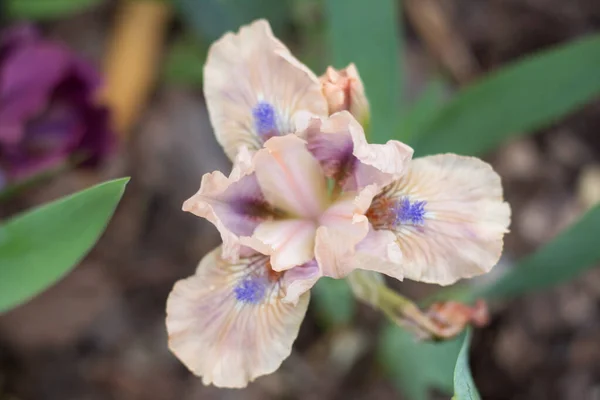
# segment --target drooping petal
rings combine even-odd
[[[230,158],[234,159],[240,146],[244,145],[253,151],[261,148],[263,142],[273,136],[288,134],[296,131],[294,120],[297,112],[303,110],[316,115],[327,116],[327,103],[321,92],[321,86],[317,77],[305,66],[293,57],[285,45],[275,38],[268,23],[264,20],[260,20],[241,28],[238,34],[228,33],[211,46],[204,70],[204,91],[211,121],[217,138]]]
[[[330,114],[346,110],[350,112],[359,122],[363,126],[369,123],[370,115],[369,104],[367,99],[362,81],[354,64],[352,62],[349,66],[342,70],[337,70],[329,66],[324,75],[320,77],[323,93],[327,100]]]
[[[260,376],[274,372],[289,355],[307,308],[309,297],[308,291],[298,297],[296,304],[282,302],[285,292],[279,275],[269,270],[267,257],[257,254],[241,259],[239,263],[225,262],[218,247],[202,260],[194,276],[177,282],[168,298],[166,323],[169,336],[169,348],[195,374],[202,377],[203,383],[221,387],[240,388]]]
[[[266,202],[254,173],[249,152],[243,148],[239,153],[230,176],[226,177],[219,171],[203,175],[200,190],[183,204],[183,210],[207,219],[216,226],[220,233],[223,241],[223,249],[224,257],[233,260],[237,257],[240,245],[239,236],[251,236],[259,224],[270,217],[271,210]]]
[[[262,222],[255,230],[253,237],[271,248],[268,254],[270,254],[272,267],[275,271],[283,271],[305,263],[314,258],[314,249],[316,225],[313,221],[298,219],[286,219]]]
[[[273,137],[265,143],[264,148],[258,151],[254,157],[256,176],[265,198],[271,205],[295,216],[307,218],[317,218],[326,207],[327,197],[326,179],[318,162],[307,149],[305,141],[294,135],[288,135],[283,137]]]
[[[376,184],[382,187],[390,183],[401,176],[406,170],[413,153],[412,148],[398,141],[392,140],[383,145],[367,143],[363,129],[350,113],[346,111],[342,111],[333,115],[326,119],[313,118],[309,121],[308,126],[300,135],[306,138],[310,152],[319,160],[327,176],[336,180],[343,190],[359,190],[371,184]]]
[[[367,214],[375,229],[393,232],[402,252],[402,261],[395,274],[419,281],[448,285],[462,278],[467,278],[487,272],[498,262],[503,246],[503,235],[507,232],[510,221],[510,206],[503,201],[503,192],[500,178],[488,164],[476,158],[445,154],[416,159],[412,163],[409,173],[388,187],[376,198]]]

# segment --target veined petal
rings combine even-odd
[[[169,348],[195,374],[202,377],[203,383],[221,387],[240,388],[260,376],[274,372],[290,353],[306,311],[309,300],[309,292],[298,297],[296,304],[281,302],[285,294],[280,274],[270,271],[267,257],[256,253],[235,263],[224,261],[218,247],[202,260],[194,276],[176,283],[168,299],[166,324],[169,336]]]
[[[316,115],[327,115],[327,103],[321,92],[321,85],[317,77],[305,66],[293,57],[285,45],[275,38],[268,23],[264,20],[260,20],[241,28],[237,34],[228,33],[210,47],[204,71],[204,91],[210,117],[217,139],[229,157],[234,160],[240,146],[244,145],[253,151],[262,147],[262,143],[273,136],[296,132],[294,120],[297,111],[304,110]]]
[[[266,245],[272,250],[267,253],[270,255],[272,268],[276,271],[283,271],[305,263],[314,258],[314,250],[316,223],[310,220],[294,219],[279,220],[267,221],[260,224],[254,232],[253,238],[258,240]]]
[[[510,206],[503,201],[501,179],[488,164],[476,158],[445,154],[417,159],[413,161],[409,172],[399,180],[389,186],[376,198],[367,214],[375,229],[393,232],[402,252],[403,259],[395,274],[414,280],[445,285],[451,284],[462,278],[467,278],[487,272],[498,262],[503,246],[503,235],[507,232],[510,221]]]
[[[382,187],[390,183],[401,176],[406,170],[413,153],[412,148],[398,141],[392,140],[383,145],[367,143],[363,129],[353,116],[347,110],[331,115],[328,119],[311,118],[307,128],[300,135],[306,138],[310,152],[319,160],[327,176],[336,180],[343,190],[359,190],[371,184],[376,184]]]
[[[326,207],[327,197],[326,179],[318,162],[306,148],[306,142],[293,134],[282,137],[273,137],[265,143],[264,148],[258,151],[254,157],[256,176],[265,198],[273,206],[295,216],[307,218],[317,218]]]
[[[235,260],[238,254],[240,244],[239,236],[251,236],[256,227],[263,221],[269,218],[272,211],[266,202],[259,185],[251,163],[251,157],[247,149],[242,148],[237,157],[232,172],[228,178],[218,171],[203,175],[200,190],[183,204],[183,210],[207,219],[216,226],[220,233],[223,241],[223,249],[224,257]]]

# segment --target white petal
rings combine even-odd
[[[274,135],[283,135],[297,131],[294,122],[295,114],[302,109],[316,115],[327,115],[327,103],[321,92],[321,86],[317,77],[305,66],[298,61],[280,41],[275,38],[268,23],[264,20],[260,20],[241,28],[238,34],[228,33],[211,46],[204,70],[204,91],[211,120],[218,141],[224,148],[230,159],[234,159],[240,146],[244,145],[253,151],[259,149],[264,141]]]
[[[267,257],[259,255],[244,259],[235,265],[222,260],[219,247],[201,260],[196,275],[176,283],[167,301],[167,328],[169,335],[169,348],[194,374],[201,376],[204,384],[213,384],[220,387],[241,388],[260,376],[274,372],[289,355],[308,305],[309,293],[300,296],[296,305],[281,302],[285,291],[277,277],[268,272]]]
[[[445,285],[451,284],[459,279],[471,277],[487,272],[496,264],[502,252],[503,238],[510,222],[510,206],[503,201],[501,179],[488,164],[476,158],[446,154],[414,159],[409,173],[386,189],[384,194],[373,201],[372,209],[379,209],[378,218],[371,218],[375,228],[392,230],[395,234],[403,256],[402,265],[396,273],[414,280]],[[385,222],[386,210],[393,210]],[[396,203],[396,210],[391,206]]]

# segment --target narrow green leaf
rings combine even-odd
[[[5,311],[27,300],[51,285],[63,276],[81,260],[93,246],[104,230],[122,195],[129,178],[124,178],[103,183],[70,196],[58,200],[14,217],[0,225],[0,312]]]
[[[6,0],[6,11],[10,18],[14,19],[37,20],[46,20],[64,17],[68,16],[104,2],[104,0]]]
[[[428,389],[435,388],[446,393],[451,393],[453,389],[453,370],[462,342],[460,337],[449,341],[435,343],[418,341],[409,333],[395,325],[388,324],[382,331],[378,345],[378,357],[385,370],[392,379],[394,385],[411,400],[428,400]]]
[[[574,224],[549,243],[530,256],[521,261],[503,277],[489,285],[476,290],[475,296],[483,296],[490,300],[517,296],[532,291],[549,287],[572,279],[584,271],[600,263],[600,248],[599,244],[600,232],[600,205],[597,205],[585,214]]]
[[[454,371],[454,395],[453,400],[482,400],[475,385],[472,377],[469,365],[469,350],[472,333],[470,327],[463,336],[464,338],[456,363]]]
[[[355,300],[348,284],[345,280],[341,279],[321,278],[311,291],[313,304],[318,320],[326,327],[330,327],[349,324],[354,316],[355,308]]]
[[[259,18],[264,18],[268,20],[276,34],[280,34],[290,17],[290,3],[286,0],[255,0],[251,1],[239,0],[173,0],[182,19],[202,39],[212,41],[218,38],[227,31],[237,31],[240,26]]]
[[[371,138],[377,142],[385,142],[399,125],[401,109],[403,77],[399,55],[401,50],[398,24],[400,19],[398,2],[394,0],[380,0],[373,2],[362,0],[326,0],[326,8],[329,25],[330,44],[335,68],[343,68],[352,62],[356,64],[365,86],[371,107]]]
[[[421,132],[424,126],[429,123],[432,118],[439,112],[446,101],[449,94],[449,89],[446,82],[439,77],[430,81],[416,100],[410,107],[400,122],[399,136],[404,141],[414,140],[415,134]]]
[[[568,114],[600,94],[600,75],[597,70],[600,63],[600,35],[595,35],[536,54],[502,69],[459,93],[431,122],[422,129],[413,145],[417,155],[451,152],[467,155],[481,154],[492,149],[509,138],[529,133],[552,123]]]

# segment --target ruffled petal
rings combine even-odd
[[[501,254],[503,245],[503,235],[507,232],[510,221],[510,206],[503,201],[503,192],[500,178],[488,164],[476,158],[445,154],[415,159],[409,173],[385,189],[383,193],[375,199],[367,215],[375,229],[393,232],[401,249],[403,259],[395,274],[414,280],[443,285],[451,284],[459,279],[472,277],[489,271],[497,262]]]
[[[271,217],[272,210],[266,202],[259,185],[251,163],[251,157],[247,149],[243,148],[239,153],[230,176],[226,177],[219,171],[203,175],[200,190],[183,204],[183,210],[207,219],[216,226],[220,233],[223,241],[223,249],[224,257],[233,260],[237,259],[240,243],[239,236],[250,236],[258,225]]]
[[[267,141],[262,149],[255,154],[254,160],[257,179],[267,201],[276,208],[287,212],[295,216],[307,218],[315,218],[319,216],[326,206],[327,200],[327,194],[326,179],[318,162],[306,148],[305,141],[294,135],[289,135],[282,137],[274,137]]]
[[[314,249],[316,224],[309,220],[291,219],[262,222],[255,230],[253,237],[271,248],[267,253],[271,256],[271,260],[272,268],[276,271],[283,271],[305,263],[314,258]]]
[[[392,140],[383,145],[367,143],[363,129],[350,113],[346,111],[342,111],[333,115],[327,119],[312,118],[308,123],[308,127],[300,135],[306,138],[309,151],[319,160],[327,176],[336,180],[344,191],[359,190],[371,184],[376,184],[382,187],[390,183],[401,176],[407,169],[413,153],[412,148],[398,141]]]
[[[363,126],[368,124],[370,117],[369,103],[367,99],[362,81],[354,64],[351,64],[343,70],[337,70],[332,67],[328,67],[324,75],[320,77],[323,93],[328,103],[330,114],[346,110],[350,112]]]
[[[230,263],[223,260],[219,247],[202,259],[195,275],[176,283],[168,299],[166,324],[169,336],[169,348],[196,375],[201,376],[204,384],[213,384],[220,387],[241,388],[260,376],[274,372],[289,355],[305,314],[309,300],[309,293],[301,294],[295,304],[282,302],[285,292],[278,273],[273,273],[268,267],[267,257],[258,254],[242,259],[237,263]]]
[[[294,120],[296,113],[301,110],[307,111],[315,115],[327,116],[327,103],[321,92],[321,85],[317,77],[305,66],[292,56],[288,49],[274,36],[268,23],[264,20],[260,20],[241,28],[237,34],[228,33],[210,47],[204,71],[204,91],[210,117],[217,139],[229,157],[234,160],[240,146],[244,145],[253,151],[262,147],[262,143],[273,136],[296,132]]]

